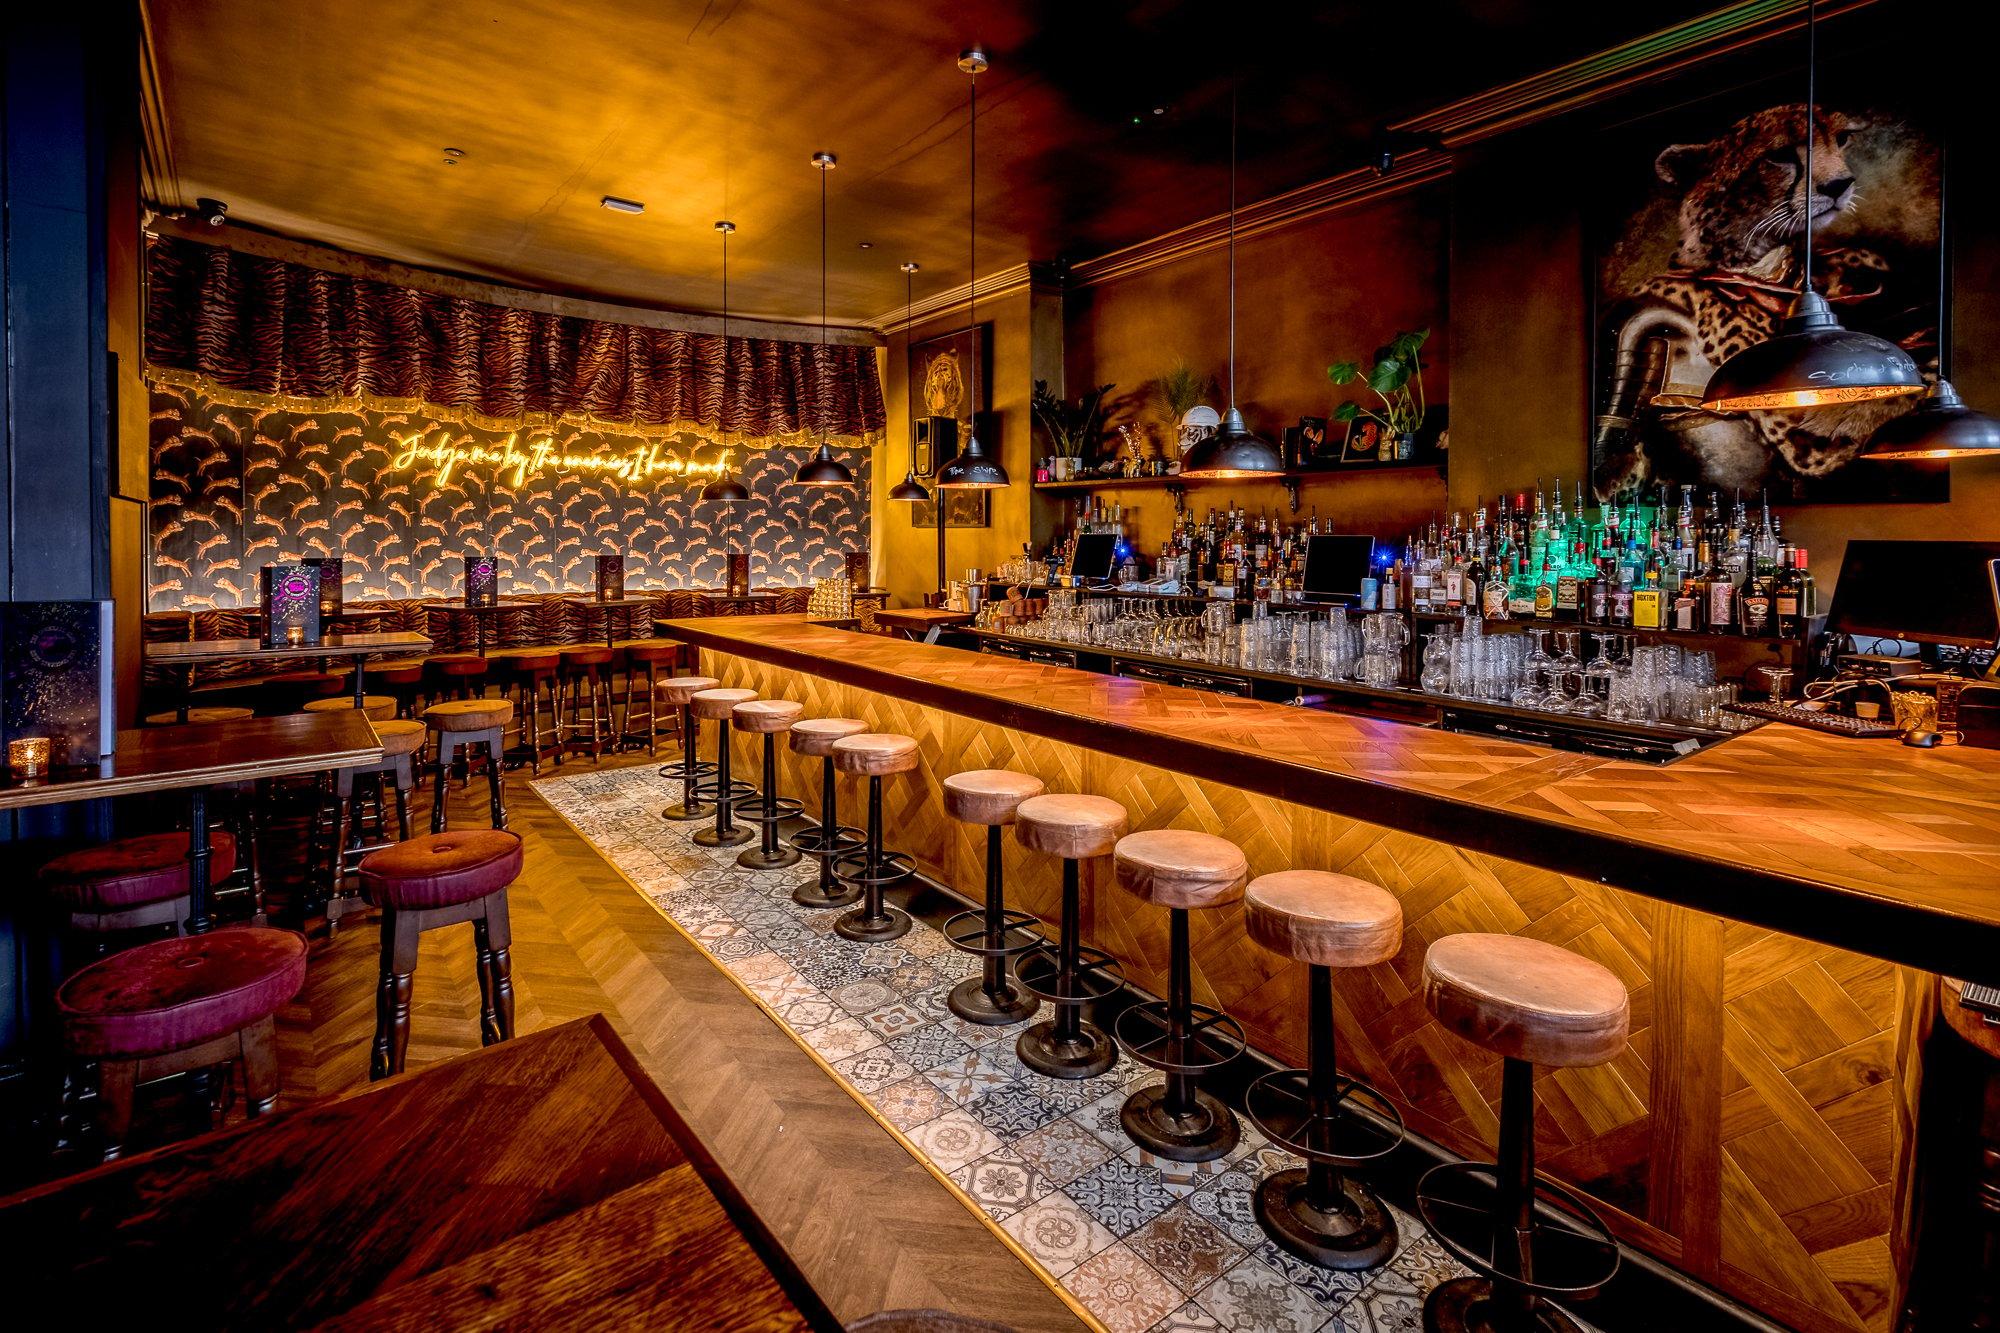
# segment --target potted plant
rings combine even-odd
[[[1360,362],[1348,361],[1328,366],[1328,379],[1340,386],[1362,381],[1380,402],[1379,411],[1351,401],[1340,404],[1332,413],[1335,420],[1350,424],[1363,419],[1377,423],[1384,432],[1383,457],[1407,460],[1413,456],[1415,436],[1426,410],[1421,370],[1420,351],[1431,331],[1398,332],[1389,343],[1375,351],[1372,365],[1364,369]]]
[[[1057,395],[1045,380],[1036,380],[1031,401],[1034,419],[1043,429],[1054,452],[1056,480],[1068,480],[1080,470],[1080,459],[1086,447],[1094,445],[1101,433],[1103,401],[1114,385],[1101,385],[1083,394],[1073,403]]]
[[[1151,395],[1154,406],[1164,419],[1166,440],[1171,444],[1171,452],[1163,447],[1162,458],[1177,457],[1182,445],[1182,433],[1187,413],[1213,395],[1214,381],[1212,376],[1203,376],[1194,371],[1183,361],[1178,361],[1174,366],[1159,376],[1151,385]]]

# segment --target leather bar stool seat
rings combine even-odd
[[[558,677],[560,658],[556,651],[520,653],[504,659],[509,669],[503,693],[512,688],[518,722],[517,745],[506,754],[513,761],[526,760],[537,775],[544,752],[554,749],[558,763],[561,757],[561,722]],[[541,722],[544,702],[547,706],[548,725],[545,729]]]
[[[229,927],[199,935],[152,942],[102,958],[68,978],[56,991],[56,1007],[67,1052],[75,1059],[97,1063],[96,1117],[107,1162],[119,1156],[131,1123],[135,1090],[140,1081],[229,1062],[243,1068],[247,1112],[260,1116],[275,1107],[279,1086],[273,1035],[275,1013],[301,991],[308,953],[303,937],[290,931],[258,927]]]
[[[424,722],[434,730],[456,733],[486,731],[511,721],[514,713],[513,702],[508,700],[475,699],[443,702],[429,707],[423,713]]]
[[[1191,830],[1159,829],[1135,832],[1118,839],[1114,851],[1116,881],[1126,893],[1169,912],[1169,986],[1166,1001],[1132,1006],[1120,1015],[1115,1028],[1120,1045],[1137,1061],[1167,1074],[1164,1083],[1135,1089],[1122,1106],[1121,1121],[1128,1135],[1142,1149],[1175,1161],[1207,1161],[1226,1155],[1240,1139],[1240,1128],[1232,1110],[1197,1084],[1198,1075],[1233,1060],[1246,1046],[1240,1026],[1218,1009],[1193,1002],[1190,912],[1218,909],[1241,900],[1248,878],[1248,862],[1240,848],[1222,837]]]
[[[1271,1142],[1308,1160],[1306,1166],[1273,1173],[1262,1181],[1254,1202],[1258,1222],[1280,1247],[1308,1262],[1339,1270],[1358,1271],[1378,1267],[1394,1253],[1400,1241],[1395,1217],[1376,1192],[1343,1172],[1387,1157],[1404,1139],[1400,1114],[1384,1095],[1359,1080],[1341,1078],[1337,1068],[1332,969],[1367,967],[1389,962],[1400,953],[1403,915],[1399,901],[1382,887],[1355,877],[1323,871],[1293,870],[1260,876],[1250,883],[1243,898],[1246,933],[1264,949],[1308,966],[1308,1068],[1276,1071],[1257,1079],[1246,1092],[1245,1112]],[[1356,1103],[1374,1113],[1371,1117],[1354,1114]]]
[[[1039,947],[1038,918],[1026,912],[1009,912],[1004,905],[1003,829],[1014,822],[1019,804],[1044,793],[1045,783],[1031,775],[1002,769],[978,769],[948,775],[941,784],[944,809],[955,821],[985,828],[987,860],[984,908],[958,913],[945,922],[944,933],[955,948],[982,958],[981,974],[959,983],[947,996],[947,1007],[961,1019],[975,1024],[998,1025],[1025,1020],[1039,1008],[1040,1000],[1011,977],[1008,959]]]
[[[839,882],[862,891],[859,903],[835,922],[833,930],[844,938],[870,944],[897,939],[908,932],[912,923],[907,913],[884,902],[885,888],[914,874],[914,860],[905,853],[886,851],[883,838],[882,779],[918,769],[921,751],[915,738],[891,733],[859,732],[834,741],[831,756],[838,773],[868,778],[869,802],[863,849],[839,860],[834,871]]]
[[[190,724],[200,724],[230,722],[248,719],[254,716],[254,710],[246,707],[224,706],[189,707],[185,721]],[[177,712],[172,710],[147,715],[144,720],[146,725],[155,726],[179,725],[182,721]]]
[[[801,853],[780,839],[779,824],[801,812],[804,804],[796,798],[780,798],[777,789],[777,738],[803,717],[803,704],[787,700],[757,699],[738,704],[732,714],[732,726],[738,731],[762,737],[762,791],[759,797],[747,799],[736,812],[760,827],[759,845],[740,854],[737,863],[746,869],[761,870],[781,869],[796,864]]]
[[[680,660],[682,649],[680,644],[668,641],[641,641],[623,645],[625,685],[623,696],[623,717],[621,725],[621,742],[645,742],[649,756],[657,753],[659,694],[658,689],[662,671],[671,670]],[[642,704],[644,727],[640,730],[634,709]],[[643,691],[636,691],[637,681],[643,672],[646,686]]]
[[[1533,1079],[1536,1065],[1580,1067],[1607,1063],[1626,1046],[1630,1020],[1627,988],[1607,967],[1553,944],[1523,936],[1468,932],[1439,938],[1426,950],[1421,996],[1443,1029],[1503,1059],[1497,1163],[1453,1162],[1430,1168],[1417,1183],[1417,1212],[1440,1245],[1476,1275],[1437,1285],[1426,1299],[1423,1320],[1428,1333],[1499,1328],[1547,1333],[1577,1333],[1578,1323],[1550,1302],[1553,1297],[1585,1298],[1602,1288],[1616,1274],[1621,1257],[1616,1241],[1586,1200],[1568,1188],[1535,1176]],[[1564,1214],[1559,1226],[1542,1221],[1540,1208]]]
[[[863,830],[838,823],[837,771],[833,759],[833,747],[839,740],[870,731],[867,722],[849,718],[803,718],[791,725],[789,743],[794,754],[821,759],[822,787],[818,826],[792,834],[791,845],[799,852],[818,861],[816,876],[801,881],[793,890],[793,901],[802,906],[822,909],[852,905],[863,893],[859,886],[841,885],[834,876],[835,860],[861,850],[867,844]]]
[[[673,677],[659,682],[656,691],[662,702],[679,707],[688,707],[696,693],[719,688],[720,682],[715,678],[697,675],[686,675]]]
[[[475,968],[480,989],[482,1045],[491,1045],[514,1036],[514,1010],[511,977],[511,938],[506,891],[522,870],[523,852],[520,837],[499,829],[427,834],[372,853],[361,862],[360,875],[364,896],[382,910],[382,949],[377,995],[377,1020],[371,1056],[371,1079],[380,1079],[403,1071],[410,1031],[410,1013],[419,937],[424,931],[471,920],[474,926]]]
[[[383,664],[371,666],[367,673],[368,683],[387,692],[397,701],[397,717],[408,718],[414,711],[415,699],[423,684],[424,674],[421,662],[413,663]]]
[[[795,701],[772,699],[754,699],[738,705],[732,712],[731,721],[736,730],[758,735],[775,735],[789,732],[795,722],[802,718],[804,705]]]
[[[421,751],[429,731],[424,723],[410,720],[392,719],[371,723],[386,757],[414,755]]]
[[[578,646],[559,649],[557,679],[563,703],[559,724],[563,753],[581,749],[588,751],[594,763],[601,757],[605,741],[614,731],[614,720],[611,715],[611,682],[616,656],[614,649],[601,646]]]
[[[366,695],[363,700],[362,711],[371,722],[387,721],[396,717],[398,705],[395,698],[391,696]],[[327,712],[350,711],[355,707],[352,696],[318,699],[307,703],[302,711],[311,712]]]
[[[483,749],[486,757],[491,825],[496,829],[505,829],[507,820],[504,802],[504,733],[513,716],[514,706],[511,700],[475,698],[434,704],[424,711],[424,721],[436,737],[435,767],[431,833],[443,833],[446,826],[447,777],[455,756]]]
[[[258,711],[267,715],[281,715],[300,711],[310,701],[348,693],[346,676],[326,672],[297,671],[277,674],[264,678],[258,686]]]
[[[684,822],[702,819],[709,813],[698,789],[703,780],[714,777],[715,766],[698,758],[698,733],[692,708],[692,698],[697,693],[719,687],[720,682],[714,678],[689,674],[677,676],[658,682],[656,689],[656,705],[678,708],[681,755],[679,761],[662,767],[659,775],[678,780],[681,786],[681,801],[663,810],[663,819]]]
[[[173,832],[127,837],[65,853],[44,864],[38,873],[40,887],[66,916],[69,928],[94,934],[164,924],[180,927],[188,913],[189,873],[187,860],[190,840],[185,832]],[[210,831],[210,880],[224,879],[235,869],[236,841],[227,831]]]
[[[731,687],[714,687],[696,692],[690,697],[690,707],[696,719],[716,722],[716,775],[710,793],[714,806],[714,824],[693,834],[693,840],[699,845],[718,848],[738,846],[751,840],[756,836],[750,829],[737,825],[734,816],[737,804],[757,793],[751,784],[736,782],[732,776],[732,759],[729,730],[736,706],[758,698],[756,691]]]
[[[1030,797],[1016,806],[1014,827],[1018,841],[1027,849],[1060,858],[1063,862],[1060,928],[1056,943],[1019,956],[1014,969],[1022,985],[1055,1008],[1055,1016],[1029,1028],[1017,1039],[1016,1054],[1029,1068],[1051,1078],[1082,1079],[1104,1073],[1117,1062],[1117,1046],[1107,1034],[1083,1018],[1084,1006],[1114,994],[1124,985],[1114,960],[1105,952],[1081,945],[1081,862],[1111,855],[1128,828],[1128,812],[1118,801],[1086,794],[1056,793]]]

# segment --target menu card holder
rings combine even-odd
[[[300,563],[319,569],[319,597],[321,626],[330,628],[343,611],[344,568],[341,557],[304,558]]]
[[[864,547],[847,551],[844,556],[844,573],[849,583],[858,591],[870,587],[871,554],[868,548]]]
[[[726,557],[726,569],[725,592],[727,596],[737,598],[746,597],[750,590],[750,556],[748,552],[727,552]]]
[[[624,568],[622,554],[598,554],[595,558],[595,591],[597,599],[601,601],[620,600],[624,598]]]
[[[115,747],[113,601],[0,602],[0,753],[5,753],[5,742],[40,737],[50,740],[47,764],[51,771],[99,763],[111,757]]]
[[[264,565],[260,572],[260,597],[264,628],[264,644],[268,647],[282,647],[295,644],[290,630],[298,628],[297,645],[316,646],[321,642],[320,570],[318,566],[302,562]]]
[[[463,558],[463,576],[466,607],[495,607],[498,603],[498,570],[496,558],[489,556],[468,556]]]

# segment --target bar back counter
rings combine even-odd
[[[1133,829],[1183,827],[1219,834],[1244,849],[1253,875],[1291,868],[1336,870],[1380,883],[1402,900],[1403,950],[1392,962],[1338,973],[1338,1038],[1350,1071],[1390,1095],[1414,1131],[1466,1157],[1493,1153],[1501,1063],[1439,1029],[1417,993],[1425,947],[1454,931],[1498,931],[1543,938],[1605,964],[1631,989],[1632,1042],[1608,1065],[1556,1071],[1537,1083],[1540,1167],[1599,1202],[1622,1239],[1795,1328],[1880,1329],[1903,1285],[1919,1047],[1936,1010],[1937,973],[2000,981],[2000,751],[1926,751],[1769,725],[1663,767],[1202,692],[765,617],[668,622],[664,631],[696,647],[704,675],[805,706],[805,717],[851,716],[920,741],[921,767],[884,793],[892,840],[936,880],[976,898],[986,870],[983,833],[945,817],[939,783],[961,769],[1011,768],[1040,777],[1050,790],[1108,795],[1128,807]],[[1297,1064],[1305,1057],[1306,969],[1253,946],[1234,907],[1200,914],[1193,927],[1195,998],[1237,1017],[1258,1049]],[[1087,880],[1083,921],[1086,943],[1118,956],[1135,985],[1164,994],[1168,944],[1163,916]],[[1060,903],[1054,870],[1007,840],[1008,904],[1052,921]],[[818,762],[785,754],[782,787],[817,807]],[[737,736],[737,764],[755,764],[754,737]]]

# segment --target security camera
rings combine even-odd
[[[219,227],[225,224],[228,207],[226,203],[215,199],[203,197],[196,200],[196,216],[208,226]]]

